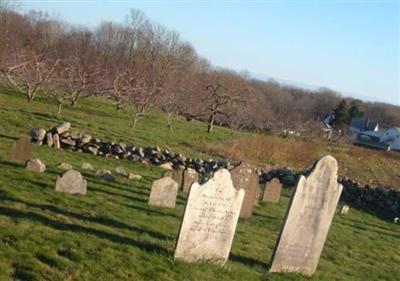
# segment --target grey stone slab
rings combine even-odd
[[[172,178],[168,177],[164,177],[154,181],[152,185],[151,191],[148,204],[151,206],[163,207],[168,208],[175,208],[177,195],[178,191],[178,185]]]
[[[33,150],[33,145],[29,136],[24,136],[18,139],[19,140],[14,141],[11,150],[11,155],[10,160],[14,162],[19,162],[24,163],[28,160],[32,158]]]
[[[75,170],[69,170],[65,172],[64,172],[61,177],[57,177],[55,188],[56,191],[63,192],[71,194],[80,194],[85,195],[86,193],[87,188],[87,184],[86,180],[82,177],[81,173]]]
[[[266,183],[263,198],[263,202],[270,202],[277,203],[279,202],[282,189],[282,185],[279,180],[280,179],[274,178],[271,181]]]

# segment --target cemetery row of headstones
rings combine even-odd
[[[205,184],[200,184],[196,181],[192,183],[178,237],[174,258],[188,262],[209,262],[223,265],[227,261],[239,217],[246,218],[251,216],[253,206],[258,202],[259,190],[254,171],[249,165],[243,165],[230,172],[224,169],[218,171]],[[302,176],[299,181],[290,204],[283,228],[275,248],[271,265],[270,272],[295,272],[310,276],[315,272],[339,199],[342,187],[337,181],[337,162],[332,156],[326,156],[320,160],[307,178]],[[169,172],[160,179],[155,181],[152,186],[149,204],[154,206],[165,207],[174,207],[178,190],[178,184],[174,179],[182,180],[182,176],[173,172]],[[274,179],[266,187],[263,197],[264,202],[279,202],[282,185]]]
[[[218,170],[207,182],[200,184],[197,172],[193,170],[177,171],[167,171],[162,178],[153,182],[149,199],[149,205],[156,206],[174,208],[179,188],[188,194],[186,206],[177,241],[175,252],[175,259],[191,262],[208,262],[224,265],[228,259],[237,224],[239,217],[246,218],[251,216],[254,205],[259,201],[260,193],[256,173],[251,166],[244,164],[229,172],[225,169]],[[274,251],[270,268],[270,272],[295,272],[310,276],[315,272],[334,214],[342,189],[341,185],[337,183],[337,162],[332,156],[326,156],[317,163],[308,177],[301,176],[293,195],[285,221]],[[56,180],[55,190],[75,194],[86,194],[87,182],[79,172],[66,167],[66,171]],[[18,144],[26,150],[21,153],[13,148],[12,160],[26,160],[26,169],[39,172],[45,172],[45,166],[39,159],[30,159],[32,152],[30,141],[23,140]],[[266,185],[262,200],[268,202],[278,202],[282,188],[279,182],[274,180]],[[108,171],[102,171],[97,175],[106,179],[112,175]]]

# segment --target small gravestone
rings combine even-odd
[[[347,215],[350,209],[351,208],[347,205],[343,205],[340,210],[340,215]]]
[[[68,163],[64,162],[60,162],[57,166],[57,168],[64,170],[71,170],[73,169],[72,165],[71,165]]]
[[[87,170],[94,170],[94,168],[90,163],[86,162],[84,162],[81,167],[82,169]]]
[[[124,167],[120,166],[119,166],[115,168],[115,171],[117,174],[126,176],[128,174],[125,169]]]
[[[63,192],[71,194],[80,194],[84,195],[86,194],[87,184],[86,180],[84,180],[80,172],[79,172],[75,170],[69,170],[65,172],[64,172],[61,177],[57,177],[55,189],[56,191]]]
[[[33,146],[33,145],[30,138],[26,136],[24,136],[13,142],[11,150],[11,161],[16,162],[20,162],[24,163],[28,160],[32,158]]]
[[[128,179],[131,180],[138,180],[142,179],[142,176],[138,174],[133,173],[129,173],[128,175]]]
[[[54,142],[53,140],[53,136],[51,132],[48,132],[46,135],[46,143],[48,147],[49,147],[53,146]]]
[[[36,172],[41,173],[45,172],[46,168],[45,164],[39,159],[31,159],[26,162],[26,167],[25,165],[26,170],[32,171]]]
[[[242,218],[250,218],[252,215],[253,208],[258,197],[257,193],[259,192],[258,179],[257,175],[254,170],[250,165],[246,164],[241,164],[241,165],[232,170],[231,174],[234,187],[238,189],[245,189],[245,194],[243,202],[241,209],[240,216]]]
[[[175,252],[175,259],[191,262],[209,262],[224,265],[228,258],[232,243],[245,191],[242,189],[238,190],[233,186],[230,173],[226,168],[218,171],[205,183],[201,185],[195,181],[191,187],[179,235]]]
[[[115,178],[109,170],[101,170],[96,173],[96,177],[106,181],[112,182],[116,179]]]
[[[178,170],[174,169],[175,170],[166,170],[162,175],[162,177],[171,177],[174,181],[178,183],[178,191],[183,185],[183,172],[182,170]]]
[[[189,168],[186,170],[184,170],[183,175],[183,191],[187,193],[190,191],[190,188],[193,183],[198,181],[198,173],[193,169]]]
[[[312,276],[316,269],[335,211],[343,187],[337,183],[337,177],[338,165],[336,159],[328,155],[319,160],[311,173],[307,178],[301,175],[289,207],[289,211],[286,218],[280,237],[274,251],[270,272],[285,272],[300,273],[307,276]]]
[[[263,198],[263,202],[270,202],[277,203],[279,202],[282,189],[282,185],[279,180],[280,179],[274,178],[271,181],[266,183]]]
[[[174,208],[176,204],[176,200],[178,191],[178,185],[172,178],[168,177],[164,177],[154,181],[152,185],[151,191],[148,204],[151,206],[163,207],[170,208]]]

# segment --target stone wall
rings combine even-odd
[[[139,161],[145,164],[161,165],[166,163],[170,163],[174,169],[184,169],[191,168],[204,175],[211,173],[222,168],[230,170],[239,164],[234,164],[227,160],[215,160],[211,159],[207,160],[188,158],[181,154],[172,153],[167,150],[162,150],[157,147],[151,148],[137,147],[133,145],[105,141],[77,132],[69,132],[70,123],[63,123],[47,131],[41,128],[34,128],[31,133],[32,141],[39,145],[45,145],[94,155],[119,159],[127,159],[133,161]],[[348,204],[353,207],[369,211],[389,219],[400,217],[400,191],[390,188],[364,186],[346,177],[338,177],[338,182],[343,185],[343,191],[340,200]],[[294,187],[300,175],[308,175],[312,169],[296,173],[287,168],[280,168],[267,171],[259,171],[259,183],[264,184],[273,178],[277,178],[282,182],[285,187]],[[59,144],[55,143],[55,139]]]

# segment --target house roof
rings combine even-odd
[[[374,122],[372,122],[368,119],[365,119],[356,117],[351,119],[350,125],[351,127],[356,128],[362,131],[373,131],[377,127],[378,123]]]

